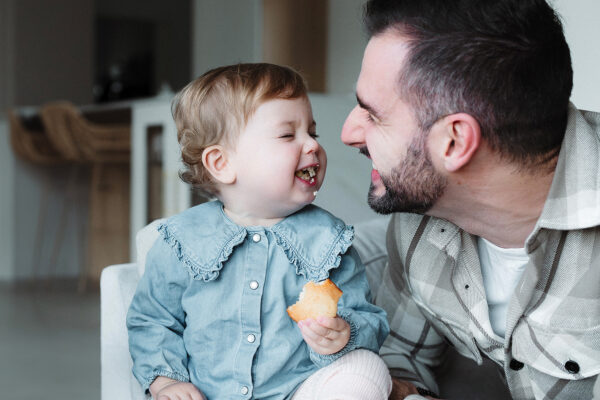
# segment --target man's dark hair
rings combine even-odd
[[[572,71],[570,53],[559,17],[544,0],[369,0],[365,6],[365,24],[370,38],[391,30],[409,40],[409,53],[399,77],[398,88],[401,97],[411,105],[422,129],[428,131],[435,122],[445,115],[464,112],[476,118],[481,127],[483,137],[492,148],[508,159],[529,167],[549,159],[558,153],[566,129],[569,100],[572,88]]]

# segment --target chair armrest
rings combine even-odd
[[[101,386],[102,400],[117,399],[138,400],[147,399],[141,387],[131,373],[132,363],[128,346],[128,336],[126,326],[126,315],[139,279],[136,263],[109,266],[103,269],[100,282],[101,308]]]

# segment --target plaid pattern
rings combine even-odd
[[[454,345],[459,353],[481,364],[483,356],[493,359],[503,371],[513,399],[592,399],[593,386],[600,372],[600,114],[578,111],[571,105],[568,126],[551,189],[543,211],[525,246],[530,258],[525,272],[509,305],[506,338],[498,337],[491,328],[477,249],[476,238],[447,221],[413,214],[394,214],[388,228],[387,241],[389,261],[377,292],[377,304],[387,311],[391,332],[380,352],[393,376],[408,380],[434,391],[438,390],[429,367],[440,365],[447,345]]]

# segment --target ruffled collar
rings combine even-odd
[[[351,245],[354,234],[353,228],[331,214],[315,205],[309,205],[270,227],[245,227],[237,225],[226,216],[220,201],[212,201],[191,208],[166,220],[158,229],[165,241],[171,245],[178,257],[185,265],[194,279],[209,281],[216,279],[227,260],[236,247],[245,240],[249,232],[264,231],[271,232],[276,242],[296,269],[296,273],[303,275],[309,280],[318,281],[327,278],[331,269],[339,266],[342,256]]]

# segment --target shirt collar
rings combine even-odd
[[[194,279],[209,281],[216,279],[225,262],[237,246],[245,240],[249,232],[264,230],[272,233],[276,243],[284,252],[291,264],[295,266],[297,274],[301,274],[310,280],[319,281],[327,278],[329,270],[339,266],[342,256],[351,245],[354,234],[353,228],[324,210],[314,205],[309,205],[272,226],[267,228],[259,227],[245,227],[237,225],[226,216],[221,201],[212,201],[189,209],[168,219],[158,228],[164,240],[170,244],[180,261],[184,263]]]
[[[568,122],[551,187],[541,215],[532,234],[527,242],[533,241],[535,237],[541,228],[560,230],[568,230],[583,229],[600,225],[600,160],[600,114],[578,110],[570,103]]]

